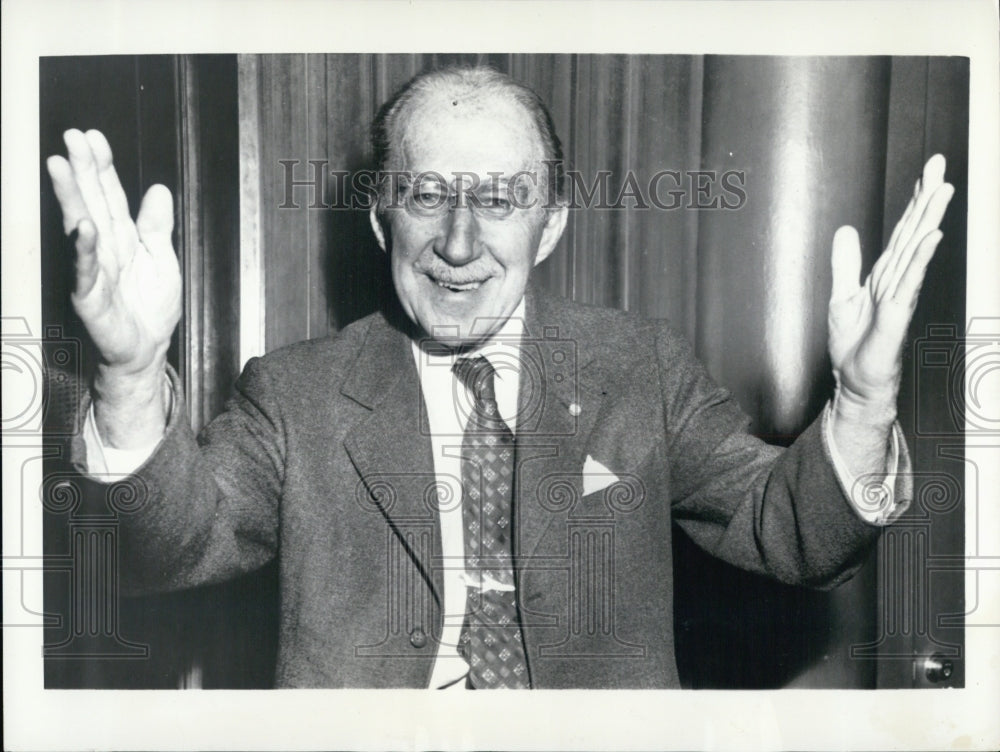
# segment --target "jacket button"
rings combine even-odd
[[[421,648],[425,646],[427,642],[427,637],[424,631],[420,628],[415,628],[410,632],[409,639],[411,645],[415,648]]]

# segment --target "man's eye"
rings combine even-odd
[[[415,186],[410,192],[405,203],[412,212],[422,215],[429,215],[438,213],[447,206],[447,193],[433,185]]]
[[[481,210],[492,216],[505,216],[511,212],[513,208],[513,204],[505,194],[490,194],[478,197],[478,205]]]
[[[433,205],[441,201],[442,194],[440,192],[432,190],[423,190],[416,192],[414,197],[417,202],[426,205]]]

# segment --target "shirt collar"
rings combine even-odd
[[[525,302],[523,296],[514,311],[507,319],[498,331],[493,334],[478,347],[473,350],[462,353],[460,357],[474,358],[481,356],[487,358],[494,369],[497,379],[504,381],[519,378],[520,368],[519,349],[524,330]],[[413,342],[414,353],[418,360],[422,359],[427,365],[434,366],[433,371],[439,372],[436,366],[451,368],[458,356],[454,352],[427,348],[421,352],[418,342]]]

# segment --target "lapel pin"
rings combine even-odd
[[[582,411],[581,406],[577,403],[574,402],[569,405],[568,409],[571,415],[575,417],[580,415]]]

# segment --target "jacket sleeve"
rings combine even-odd
[[[881,528],[861,520],[838,481],[823,434],[821,417],[814,421],[787,449],[769,445],[749,433],[750,421],[728,391],[715,384],[683,338],[664,328],[658,339],[658,358],[667,434],[673,520],[705,551],[736,566],[771,576],[783,582],[821,588],[832,587],[850,578],[863,563]],[[907,493],[906,483],[897,483],[896,494]]]
[[[126,595],[172,590],[221,581],[261,567],[276,555],[279,505],[284,467],[284,433],[279,404],[272,398],[260,360],[252,359],[236,384],[236,393],[219,416],[196,439],[189,425],[177,375],[168,371],[175,398],[163,439],[150,457],[130,478],[137,496],[128,511],[118,514],[118,541],[122,592]],[[73,441],[71,460],[78,470],[86,472],[86,449],[82,440]]]

